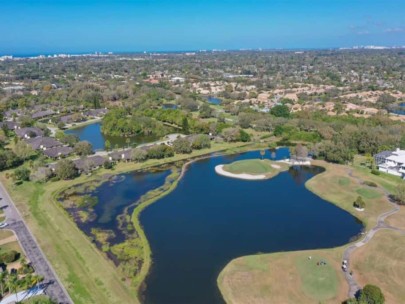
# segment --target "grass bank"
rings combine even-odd
[[[142,226],[140,222],[140,215],[143,210],[158,200],[167,195],[175,189],[182,175],[178,171],[174,171],[172,174],[167,177],[165,184],[161,187],[157,189],[150,191],[141,197],[139,204],[135,209],[132,215],[132,221],[135,229],[141,241],[143,249],[143,261],[141,269],[134,283],[138,289],[138,293],[145,279],[149,272],[152,262],[151,256],[152,254],[150,246]]]
[[[224,299],[228,303],[339,303],[347,298],[348,287],[340,268],[343,251],[346,246],[336,248],[257,255],[242,257],[232,260],[219,275],[217,282]],[[379,214],[392,209],[385,195],[385,191],[392,192],[399,180],[385,175],[377,176],[358,166],[345,166],[332,164],[321,161],[316,161],[312,163],[325,168],[324,172],[315,176],[306,183],[306,187],[315,194],[343,209],[360,219],[364,223],[367,230],[375,225]],[[404,293],[400,291],[405,283],[405,265],[402,261],[405,238],[402,236],[401,242],[396,240],[401,236],[396,235],[382,243],[382,238],[371,239],[370,243],[356,253],[362,255],[369,254],[364,258],[356,259],[351,263],[356,277],[362,284],[369,283],[376,284],[382,287],[383,292],[391,299],[390,303],[404,303]],[[325,259],[330,267],[327,274],[320,272],[318,267],[312,267],[309,256],[316,260]],[[358,212],[353,207],[353,201],[361,194],[366,203],[365,212]],[[394,279],[390,280],[390,285],[382,282],[388,275],[393,275]],[[397,215],[390,223],[394,225],[402,222]],[[367,186],[364,182],[373,182],[377,184],[375,188]],[[367,261],[367,257],[379,261],[373,262]],[[366,246],[377,246],[369,251]],[[328,284],[323,283],[327,280]]]

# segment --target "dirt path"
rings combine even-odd
[[[368,243],[379,230],[385,229],[400,232],[405,236],[405,230],[400,229],[389,225],[385,223],[385,219],[390,216],[398,212],[401,208],[396,204],[391,202],[390,198],[390,194],[385,189],[378,187],[383,191],[389,202],[389,203],[393,208],[390,210],[379,215],[377,219],[377,224],[365,234],[365,237],[361,240],[353,244],[346,248],[343,254],[343,260],[346,260],[347,262],[348,269],[350,269],[350,260],[353,252],[358,248],[363,246]],[[349,271],[345,272],[345,278],[349,286],[349,298],[353,298],[358,293],[361,288]],[[364,186],[363,182],[360,178],[353,176],[353,170],[349,170],[348,175],[356,180],[360,184]]]

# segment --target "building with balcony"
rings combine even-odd
[[[398,176],[405,179],[405,150],[401,150],[398,148],[394,151],[384,151],[379,153],[374,156],[375,163],[379,171]]]

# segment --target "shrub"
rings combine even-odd
[[[104,168],[107,169],[112,169],[113,167],[113,163],[109,161],[106,161],[103,165]]]
[[[172,148],[168,146],[164,145],[155,145],[148,150],[147,153],[148,158],[155,159],[160,159],[173,156],[174,154],[174,152]]]
[[[86,156],[94,153],[92,146],[89,142],[85,141],[82,141],[75,144],[74,149],[75,153],[80,156]]]
[[[405,183],[404,181],[400,181],[402,182],[399,182],[395,190],[395,192],[394,197],[397,202],[401,205],[405,205]]]
[[[55,173],[58,178],[64,180],[73,178],[77,176],[78,172],[75,165],[72,160],[65,159],[60,161],[56,164]]]
[[[133,161],[140,162],[147,160],[148,156],[148,154],[145,150],[139,149],[136,149],[132,150],[131,158]]]
[[[31,173],[29,169],[23,167],[21,168],[17,168],[14,172],[14,176],[15,180],[22,181],[28,181],[30,178],[30,173]]]
[[[6,252],[5,252],[0,255],[0,259],[1,263],[5,263],[6,264],[11,263],[15,261],[19,258],[20,254],[16,251],[15,250],[11,250]]]
[[[372,174],[376,175],[380,175],[380,171],[376,169],[372,169],[371,172]]]
[[[353,205],[355,208],[364,209],[365,207],[365,203],[361,196],[358,196],[356,200],[353,204]]]
[[[192,143],[192,147],[193,149],[197,149],[210,148],[211,146],[211,144],[210,139],[208,135],[201,134],[197,136],[196,137]]]
[[[248,133],[241,129],[239,132],[239,140],[242,142],[249,142],[251,139],[250,135]]]
[[[270,112],[273,116],[280,117],[288,118],[290,115],[290,111],[288,107],[289,106],[283,105],[277,105],[273,107]]]
[[[374,285],[367,284],[362,290],[361,289],[359,300],[358,298],[359,303],[378,304],[384,304],[385,300],[385,298],[380,288]]]
[[[378,186],[375,182],[369,181],[365,181],[364,184],[370,187],[378,187]]]
[[[184,154],[188,154],[192,152],[192,150],[191,143],[185,138],[177,138],[173,143],[173,148],[176,153]]]

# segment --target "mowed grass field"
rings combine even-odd
[[[295,259],[296,267],[301,280],[303,291],[309,296],[321,301],[327,300],[336,297],[338,285],[337,270],[331,265],[334,261],[325,260],[321,255],[316,255],[310,257],[300,256]]]
[[[354,276],[362,285],[370,283],[379,286],[382,290],[386,299],[386,303],[405,303],[405,236],[393,231],[383,230],[376,233],[372,241],[354,252],[352,262],[354,266]]]
[[[234,162],[230,164],[224,165],[223,169],[231,173],[236,174],[264,175],[267,177],[272,177],[276,175],[280,172],[288,169],[288,165],[284,163],[275,162],[267,159],[250,159],[244,160]]]
[[[392,215],[385,220],[385,222],[389,225],[405,230],[405,206],[400,206],[400,211],[397,213],[393,215]]]
[[[340,303],[345,299],[347,292],[342,271],[340,269],[341,251],[327,250],[312,250],[308,251],[291,252],[256,255],[237,258],[227,265],[218,278],[218,285],[227,303],[243,304],[248,303],[252,304],[277,303],[298,303],[302,304],[323,303]],[[320,266],[316,264],[321,260],[326,261],[326,265]],[[311,261],[307,258],[311,256]]]
[[[387,179],[383,176],[372,175],[369,171],[360,170],[354,167],[332,164],[322,161],[314,161],[312,165],[317,165],[325,168],[325,171],[306,182],[306,187],[315,194],[328,201],[349,212],[360,219],[366,225],[366,229],[375,225],[377,220],[378,215],[393,208],[388,203],[384,191],[393,191],[398,180]],[[359,212],[354,209],[353,202],[361,195],[366,204],[366,208],[363,212]],[[365,181],[371,181],[377,184],[378,187],[374,188],[369,187],[364,184]]]
[[[224,298],[229,303],[340,303],[347,298],[348,287],[340,267],[345,246],[336,248],[310,251],[283,252],[237,258],[229,263],[218,276],[218,285]],[[307,181],[306,186],[309,190],[326,200],[349,212],[363,221],[367,230],[374,226],[379,214],[392,209],[386,197],[385,190],[392,194],[399,180],[385,175],[376,176],[363,168],[331,164],[321,161],[314,161],[313,164],[324,167],[324,172]],[[360,255],[353,261],[355,277],[358,274],[360,283],[364,285],[368,283],[378,284],[391,300],[386,303],[404,303],[405,289],[400,286],[405,286],[405,236],[385,231],[378,233],[370,243],[355,252],[355,256]],[[387,219],[387,223],[400,228],[405,226],[405,207],[399,213]],[[353,202],[361,194],[367,206],[363,212],[356,211],[353,207]],[[308,261],[308,256],[312,256],[312,262],[320,258],[326,260],[329,267],[319,271],[318,267]],[[377,184],[376,188],[366,187],[364,181],[370,181]],[[383,283],[387,276],[393,276],[387,283]],[[378,259],[378,262],[372,262],[372,259]]]

